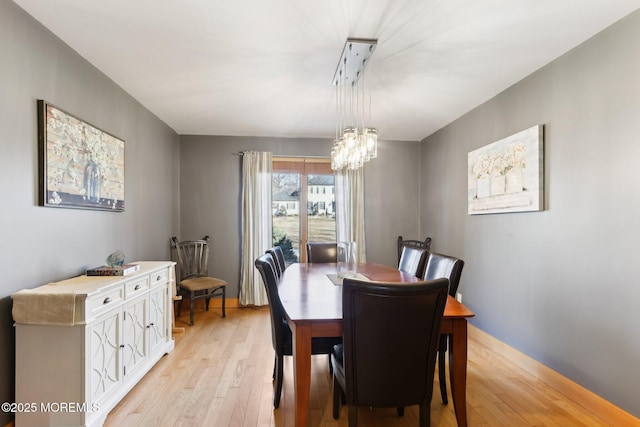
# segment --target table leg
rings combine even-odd
[[[466,381],[467,359],[467,320],[463,318],[452,320],[452,336],[450,341],[449,356],[449,365],[451,390],[458,427],[467,427],[466,400]]]
[[[294,375],[295,399],[295,427],[305,427],[309,408],[311,375],[311,326],[307,324],[300,324],[292,326]]]

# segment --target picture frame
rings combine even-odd
[[[101,210],[116,212],[123,212],[125,199],[125,142],[44,100],[38,100],[38,142],[39,164],[39,205],[50,207]]]
[[[544,210],[544,125],[537,125],[468,153],[468,215],[539,211]]]

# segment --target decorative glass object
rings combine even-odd
[[[109,255],[106,259],[107,264],[111,267],[118,267],[124,265],[125,255],[121,250],[117,250]]]
[[[343,279],[341,278],[347,277],[351,278],[356,277],[357,271],[357,259],[356,242],[338,242],[337,247],[337,258],[338,278]]]

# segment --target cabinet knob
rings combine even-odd
[[[160,281],[162,276],[157,276],[156,281]]]
[[[122,344],[121,343],[120,348],[124,348],[125,346],[126,345]]]
[[[107,304],[111,302],[112,301],[110,297],[106,297],[103,302],[103,304]]]
[[[140,284],[137,284],[134,289],[135,290],[139,290],[140,288]]]
[[[153,322],[151,323],[145,327],[149,329],[150,328],[155,325],[154,324]]]

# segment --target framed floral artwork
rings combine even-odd
[[[543,125],[537,125],[468,153],[468,215],[513,212],[540,211],[544,209],[543,138]]]
[[[39,202],[41,206],[102,210],[118,212],[124,211],[125,184],[124,169],[125,164],[124,149],[124,141],[103,131],[43,100],[38,100],[38,137],[39,159]]]

